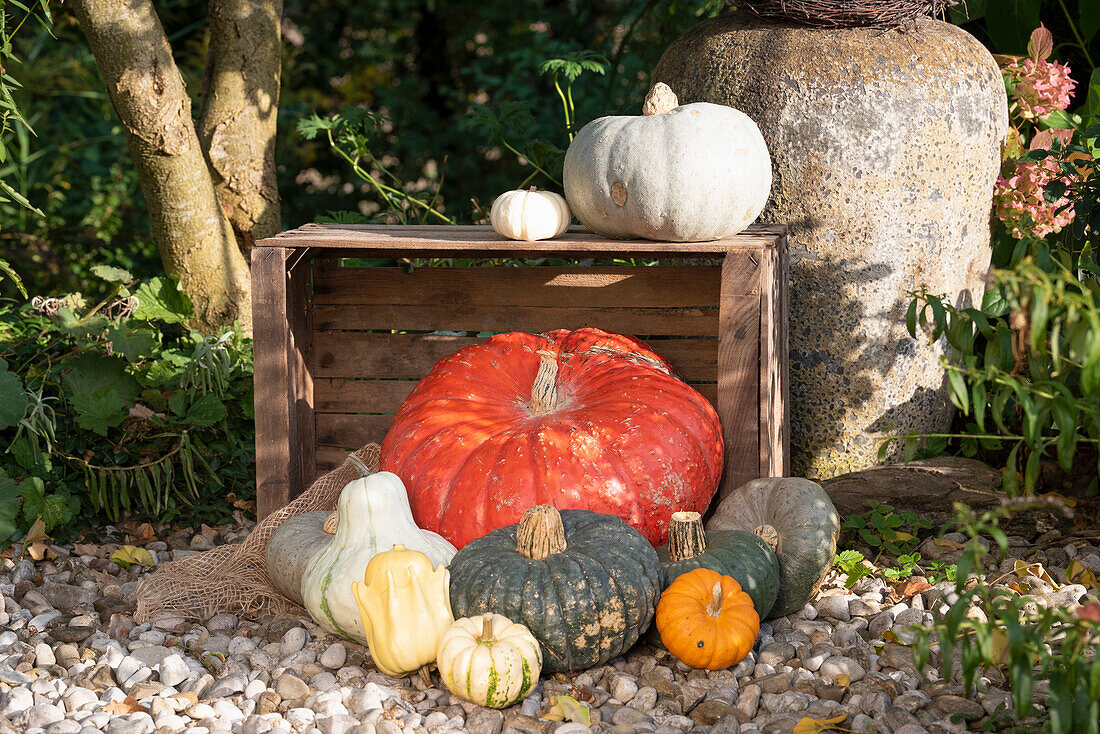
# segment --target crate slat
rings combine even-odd
[[[401,268],[332,267],[319,263],[314,294],[317,305],[424,305],[610,308],[716,308],[719,290],[719,270],[718,266],[584,267],[417,268],[411,274]]]
[[[502,332],[519,331],[538,333],[560,328],[573,330],[588,327],[595,327],[618,333],[632,334],[659,335],[698,336],[718,337],[718,309],[616,308],[591,309],[581,308],[534,308],[514,306],[408,305],[321,305],[314,311],[315,329],[332,331],[377,329],[381,325],[393,330],[408,331],[484,331]]]
[[[483,338],[429,334],[399,334],[319,331],[314,333],[315,378],[420,378],[427,374],[437,361],[465,347],[481,343]],[[667,359],[686,382],[717,380],[716,364],[717,340],[708,338],[688,339],[652,339],[647,342],[653,350]]]
[[[330,379],[318,378],[314,384],[314,400],[316,413],[364,413],[393,414],[416,385],[417,380],[360,380]],[[698,391],[713,405],[717,405],[717,382],[691,382],[690,385]]]
[[[363,415],[339,413],[318,413],[316,417],[316,430],[317,442],[322,445],[337,446],[349,449],[356,449],[372,442],[381,443],[389,429],[394,418],[393,414],[381,415]]]
[[[255,242],[258,247],[319,247],[329,249],[385,252],[395,256],[417,257],[479,253],[506,253],[508,257],[540,256],[552,253],[559,256],[568,255],[605,254],[611,256],[653,255],[686,256],[756,250],[773,245],[786,232],[782,226],[756,225],[733,237],[716,241],[683,243],[642,240],[618,240],[601,237],[580,227],[572,227],[558,239],[533,242],[519,242],[505,239],[484,226],[421,225],[396,227],[392,225],[344,225],[313,223]]]

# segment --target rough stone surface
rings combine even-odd
[[[702,101],[735,106],[757,121],[770,149],[775,184],[762,220],[790,225],[790,378],[792,474],[816,480],[877,464],[878,437],[910,430],[930,432],[946,430],[951,418],[939,348],[909,337],[903,322],[909,291],[922,285],[959,306],[980,304],[988,265],[992,190],[1000,169],[1000,146],[1007,130],[1007,103],[1000,71],[984,46],[956,26],[924,19],[900,32],[866,28],[836,30],[773,24],[731,13],[699,23],[673,42],[654,70],[651,80],[667,82],[683,104]]]
[[[891,505],[898,511],[906,510],[916,512],[934,527],[940,527],[954,518],[953,507],[955,502],[962,502],[979,511],[997,505],[1004,497],[1000,472],[982,462],[962,457],[939,457],[932,459],[913,461],[907,464],[877,467],[834,477],[821,482],[838,511],[843,517],[866,512],[868,499]]]

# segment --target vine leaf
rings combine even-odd
[[[10,428],[18,424],[23,417],[30,402],[17,375],[4,369],[0,369],[0,429]]]
[[[79,393],[71,396],[70,401],[76,413],[76,419],[79,426],[105,437],[109,429],[121,424],[128,414],[123,399],[114,388],[108,388],[88,395]]]

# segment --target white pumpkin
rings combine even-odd
[[[493,229],[504,237],[515,240],[532,241],[555,238],[564,233],[569,226],[571,215],[565,199],[556,193],[538,190],[533,186],[528,190],[517,190],[505,192],[495,199],[491,208],[490,218]]]
[[[398,544],[425,554],[435,567],[448,564],[457,549],[440,535],[417,527],[412,516],[405,487],[400,478],[391,472],[367,473],[367,468],[353,456],[364,476],[350,482],[342,489],[337,508],[337,527],[331,543],[311,558],[301,579],[302,600],[314,621],[330,632],[367,644],[367,637],[352,590],[352,583],[363,581],[367,565],[377,553],[390,550]]]
[[[466,700],[491,708],[502,708],[512,705],[530,693],[538,683],[542,665],[540,644],[524,625],[514,623],[502,615],[487,613],[479,616],[459,619],[441,637],[435,662],[442,679],[453,694]]]
[[[681,105],[668,85],[657,83],[647,97],[643,116],[614,116],[595,119],[580,130],[568,148],[564,163],[563,185],[570,209],[580,222],[600,235],[616,238],[642,238],[666,241],[708,241],[731,236],[745,229],[761,214],[769,198],[772,180],[771,159],[759,128],[747,115],[731,107],[706,103]]]

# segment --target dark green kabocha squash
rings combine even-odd
[[[827,493],[816,483],[802,478],[769,478],[750,481],[736,489],[723,499],[706,525],[707,531],[736,529],[751,531],[760,536],[774,549],[779,563],[779,592],[769,617],[785,616],[799,610],[813,598],[832,565],[839,533],[839,517]]]
[[[674,512],[671,517],[669,527],[669,543],[657,548],[663,574],[663,588],[667,588],[678,576],[698,568],[706,568],[736,579],[744,592],[749,595],[760,618],[765,618],[771,611],[777,597],[779,585],[779,565],[775,552],[763,539],[753,533],[740,530],[719,530],[704,532],[701,516],[698,512]]]
[[[580,671],[602,663],[628,650],[651,622],[660,592],[661,569],[655,550],[643,536],[618,517],[584,510],[561,510],[545,504],[528,509],[518,524],[502,528],[470,542],[449,563],[451,606],[456,618],[470,617],[493,611],[527,627],[542,645],[544,671]]]

